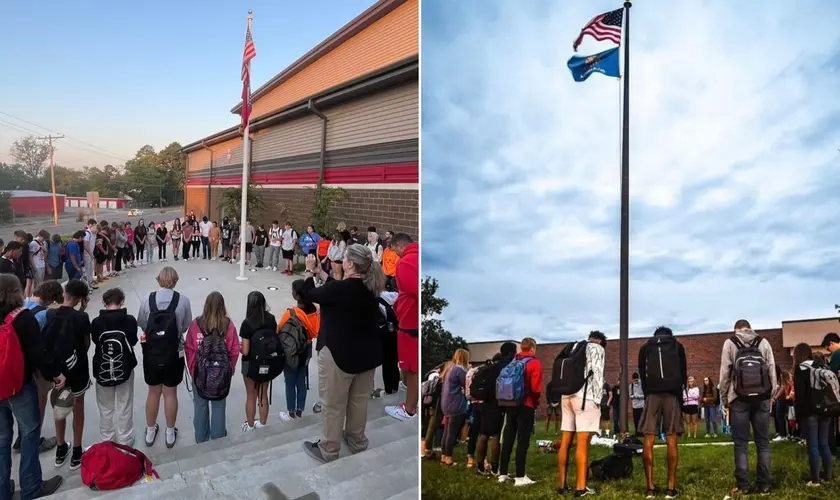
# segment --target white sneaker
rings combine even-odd
[[[408,414],[405,408],[404,404],[393,406],[386,406],[385,411],[388,415],[396,419],[403,421],[409,421],[416,422],[417,416],[417,412],[413,415]]]
[[[522,477],[518,477],[514,479],[514,487],[528,486],[536,483],[537,482],[531,479],[526,476]]]
[[[217,259],[218,258],[215,257],[211,258],[211,261],[216,261]]]
[[[258,429],[266,427],[267,426],[263,424],[259,421],[256,421],[254,426],[257,430]]]
[[[247,422],[244,422],[242,427],[242,431],[245,432],[251,431],[255,429],[255,426],[249,426]]]
[[[284,421],[291,421],[292,419],[289,414],[289,413],[285,411],[281,411],[279,414],[279,418]]]
[[[771,441],[776,442],[784,441],[785,439],[784,437],[779,435],[780,436],[777,436]]]
[[[510,479],[508,475],[499,475],[497,480],[499,483],[503,483],[509,481]]]
[[[407,386],[401,381],[400,380],[398,389],[403,391],[407,391]]]

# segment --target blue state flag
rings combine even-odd
[[[567,63],[573,77],[576,82],[583,82],[592,74],[596,72],[612,77],[620,78],[619,63],[619,47],[615,47],[590,56],[572,56]]]

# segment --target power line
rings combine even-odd
[[[64,138],[83,144],[87,146],[103,152],[116,158],[121,158],[118,154],[85,141],[64,134]],[[0,110],[0,114],[25,123],[32,126],[42,129],[50,133],[58,134],[60,133],[32,122],[10,114]]]
[[[73,144],[66,144],[64,145],[80,151],[84,151],[102,156],[109,157],[124,162],[129,161],[125,158],[94,150]],[[0,120],[0,124],[19,132],[38,135],[42,133],[14,123],[4,120]],[[70,137],[64,136],[62,138],[68,138]]]

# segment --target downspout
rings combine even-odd
[[[207,210],[205,213],[211,221],[213,218],[211,211],[212,203],[211,204],[212,190],[213,169],[214,155],[214,149],[207,147],[205,141],[201,141],[201,147],[206,150],[210,151],[210,168],[208,184]]]
[[[308,100],[308,110],[317,116],[322,120],[321,143],[319,169],[319,177],[317,185],[322,186],[325,180],[325,161],[326,149],[327,127],[328,119],[321,111],[316,108],[312,99]]]

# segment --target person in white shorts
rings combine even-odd
[[[589,336],[586,347],[586,360],[585,373],[589,374],[589,378],[582,388],[575,394],[561,396],[561,441],[558,456],[558,474],[560,492],[569,490],[566,475],[570,448],[574,437],[577,444],[575,453],[576,473],[575,496],[582,496],[595,493],[587,487],[588,459],[591,435],[598,434],[601,414],[600,404],[603,393],[606,337],[601,331],[592,331]]]

